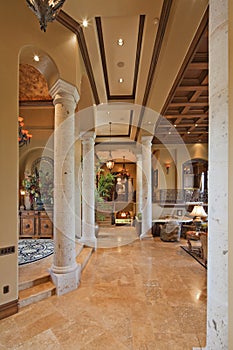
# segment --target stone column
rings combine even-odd
[[[95,132],[85,132],[81,137],[83,148],[83,164],[82,187],[82,234],[81,241],[87,245],[92,246],[96,246],[95,227],[95,177],[94,160],[94,156]]]
[[[151,163],[151,154],[152,136],[142,136],[141,142],[142,144],[142,233],[140,238],[151,237],[152,233],[151,231],[152,225],[152,199],[151,168],[152,164]]]
[[[228,171],[229,163],[229,142],[228,127],[229,119],[228,100],[229,96],[228,75],[229,60],[228,51],[228,5],[229,1],[210,0],[209,9],[209,114],[209,162],[208,231],[208,265],[207,288],[208,293],[207,304],[207,334],[206,349],[220,350],[233,348],[228,346],[228,328],[228,313],[229,311],[228,304],[228,232],[229,218],[228,206],[229,196],[233,196],[229,192],[228,184],[229,178]]]
[[[138,154],[136,155],[137,159],[136,178],[136,194],[137,214],[140,213],[142,213],[142,154]]]
[[[79,98],[77,88],[59,79],[55,84],[50,91],[55,107],[55,120],[54,143],[54,237],[55,247],[53,264],[51,268],[51,275],[56,287],[56,291],[58,295],[64,294],[77,288],[80,276],[80,269],[76,262],[75,241],[75,224],[74,177],[74,116],[76,104]]]
[[[80,138],[75,143],[75,234],[76,238],[80,239],[81,237],[82,226],[81,222],[82,220],[81,216],[82,208],[81,210],[82,205],[81,194],[82,179],[82,175],[81,166],[82,168],[81,159],[82,158],[81,151],[81,147],[82,147]]]

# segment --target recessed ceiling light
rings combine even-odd
[[[123,46],[124,44],[124,40],[121,38],[120,37],[117,41],[117,43],[119,46]]]
[[[171,131],[169,131],[169,136],[171,133]]]
[[[117,64],[117,66],[121,68],[124,67],[125,63],[121,61],[120,60]]]
[[[83,27],[87,27],[88,26],[88,22],[85,18],[82,22]]]
[[[160,18],[156,17],[153,19],[153,22],[156,26],[159,22],[159,19]]]
[[[125,82],[124,81],[124,79],[123,78],[119,78],[118,82],[121,83]]]
[[[195,126],[196,127],[199,125],[196,123]]]
[[[175,129],[177,125],[175,123],[174,125]]]
[[[190,134],[190,131],[188,131],[187,134]]]
[[[39,56],[38,55],[34,55],[33,60],[37,62],[41,61],[40,60]]]

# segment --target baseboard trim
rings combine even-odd
[[[0,319],[2,319],[10,316],[18,312],[18,300],[13,300],[15,301],[12,301],[2,305],[0,305]]]

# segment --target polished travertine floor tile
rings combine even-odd
[[[194,347],[204,347],[205,343],[206,311],[206,270],[179,247],[185,242],[168,243],[160,241],[157,237],[140,241],[136,239],[127,245],[104,248],[97,248],[82,275],[81,285],[77,290],[59,297],[55,296],[22,309],[19,313],[6,319],[0,321],[0,349],[39,349],[112,350],[190,350]],[[121,236],[126,228],[116,228],[115,232]]]

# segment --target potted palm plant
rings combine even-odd
[[[98,226],[98,221],[104,221],[105,217],[104,211],[106,210],[106,205],[109,200],[111,200],[114,187],[115,183],[115,175],[114,175],[110,173],[104,174],[102,169],[98,171],[98,179],[96,183],[95,194],[95,218],[97,226]],[[96,233],[98,230],[96,226],[96,228]]]

